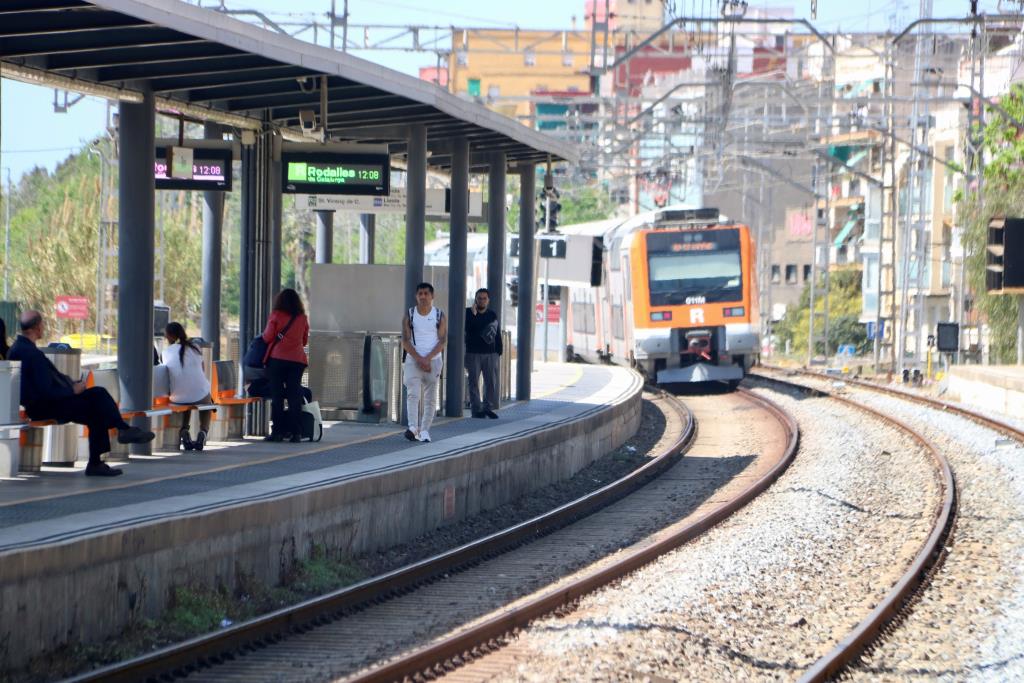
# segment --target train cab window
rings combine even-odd
[[[771,284],[781,284],[781,269],[779,265],[771,265]]]
[[[743,275],[741,262],[739,230],[734,229],[692,230],[653,232],[646,235],[650,294],[650,305],[655,306],[741,301],[743,297]]]
[[[785,275],[785,280],[786,284],[793,285],[798,283],[797,276],[797,266],[791,264],[784,267],[786,268]]]

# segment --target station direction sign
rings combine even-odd
[[[80,296],[57,296],[55,304],[55,316],[60,319],[81,320],[86,320],[89,315],[89,301],[88,297]]]
[[[388,196],[374,196],[319,194],[295,194],[295,209],[336,211],[348,211],[373,214],[384,213],[405,213],[407,204],[405,188],[392,188]],[[425,195],[426,217],[445,217],[449,216],[450,200],[450,191],[446,189],[427,189]],[[483,206],[482,193],[469,193],[469,217],[474,218],[482,218]]]

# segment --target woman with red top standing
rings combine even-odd
[[[305,348],[308,342],[309,324],[301,299],[294,289],[284,289],[276,297],[273,308],[262,336],[268,347],[267,367],[272,399],[272,430],[266,441],[282,441],[288,437],[293,442],[301,441],[301,377],[308,363]],[[285,397],[288,401],[288,411],[283,410]]]

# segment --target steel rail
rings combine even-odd
[[[705,532],[743,507],[770,486],[794,460],[799,443],[799,429],[794,419],[781,408],[769,400],[740,388],[741,393],[752,402],[759,404],[778,419],[786,434],[787,442],[783,457],[766,473],[736,497],[714,509],[710,513],[651,545],[626,553],[612,564],[567,585],[563,585],[459,633],[409,653],[379,667],[347,679],[348,683],[378,683],[402,680],[408,677],[416,681],[419,674],[438,674],[452,669],[463,662],[489,650],[493,642],[502,640],[508,634],[536,619],[570,605],[583,596],[616,581]]]
[[[802,374],[820,379],[839,380],[849,384],[931,407],[947,412],[953,413],[970,420],[981,424],[1006,435],[1019,440],[1024,444],[1024,430],[1007,423],[949,402],[918,394],[908,391],[880,385],[869,381],[852,378],[831,376],[823,373],[802,369],[785,368],[777,366],[760,366],[777,372]]]
[[[877,641],[886,627],[893,622],[937,565],[956,519],[957,492],[955,480],[948,461],[929,440],[902,421],[873,408],[827,391],[767,375],[752,373],[751,377],[784,385],[814,395],[824,396],[871,415],[904,431],[927,451],[935,462],[943,492],[943,504],[936,509],[931,533],[916,555],[908,568],[876,607],[826,655],[815,662],[799,679],[800,683],[816,683],[831,679],[845,669],[871,645]]]
[[[681,402],[675,400],[672,404],[685,425],[680,437],[662,453],[624,477],[576,500],[489,536],[393,571],[209,634],[205,634],[131,659],[92,670],[68,679],[66,683],[89,683],[101,681],[108,683],[166,680],[169,676],[185,676],[192,671],[232,658],[238,651],[255,649],[285,639],[289,633],[306,631],[345,615],[414,590],[445,575],[464,570],[492,557],[551,533],[622,498],[656,478],[678,461],[693,442],[698,430],[692,412]]]

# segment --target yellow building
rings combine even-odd
[[[476,99],[509,116],[527,118],[531,113],[531,95],[536,92],[590,92],[589,70],[591,31],[559,31],[460,29],[453,32],[452,49],[448,66],[448,85],[451,92]]]

